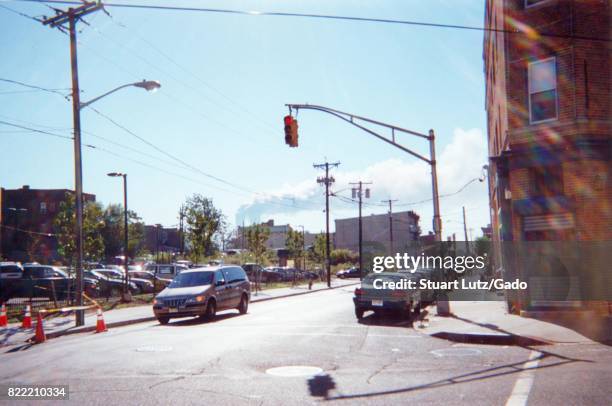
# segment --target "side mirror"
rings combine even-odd
[[[219,280],[221,281],[216,281],[215,284],[215,286],[221,286],[225,285],[225,280]]]

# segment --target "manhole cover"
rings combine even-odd
[[[432,350],[431,353],[438,357],[451,356],[459,357],[468,356],[473,356],[481,354],[480,350],[472,348],[449,348],[447,349]]]
[[[165,352],[172,351],[173,348],[170,346],[160,346],[153,345],[149,346],[145,346],[137,348],[136,349],[137,352]]]
[[[282,367],[278,367],[267,369],[266,373],[274,376],[287,377],[314,376],[324,371],[320,368],[311,366],[286,366]]]

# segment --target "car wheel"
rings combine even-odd
[[[169,318],[167,317],[158,317],[158,321],[161,325],[165,325],[168,324],[169,320]]]
[[[216,315],[216,302],[213,300],[209,300],[204,316],[204,320],[210,321],[214,319]]]
[[[415,317],[420,315],[421,309],[421,304],[419,303],[414,306],[414,315]]]
[[[249,306],[248,299],[248,298],[246,294],[243,294],[239,305],[238,308],[240,314],[246,314],[248,310],[248,304]]]
[[[355,308],[355,314],[357,319],[359,320],[363,319],[364,314],[364,310],[359,308]]]

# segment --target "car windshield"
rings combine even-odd
[[[191,272],[181,273],[176,277],[173,280],[169,287],[172,288],[189,287],[212,284],[213,277],[214,273],[209,271],[204,272]]]

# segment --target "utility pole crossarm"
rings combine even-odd
[[[83,5],[76,8],[71,8],[66,12],[62,12],[51,18],[47,18],[43,21],[43,25],[48,25],[53,28],[60,27],[69,22],[71,18],[80,19],[86,15],[96,11],[105,8],[101,1],[93,1],[91,2],[84,2]]]
[[[322,106],[305,104],[285,104],[290,110],[294,109],[298,111],[301,109],[314,110],[325,112],[343,120],[356,127],[400,149],[429,164],[433,164],[431,160],[395,142],[395,132],[402,132],[423,138],[429,140],[431,139],[431,135],[424,134],[406,129],[396,126],[367,118],[340,111]],[[362,125],[355,122],[355,120],[359,120],[365,122],[386,128],[391,130],[391,139],[384,136]]]

